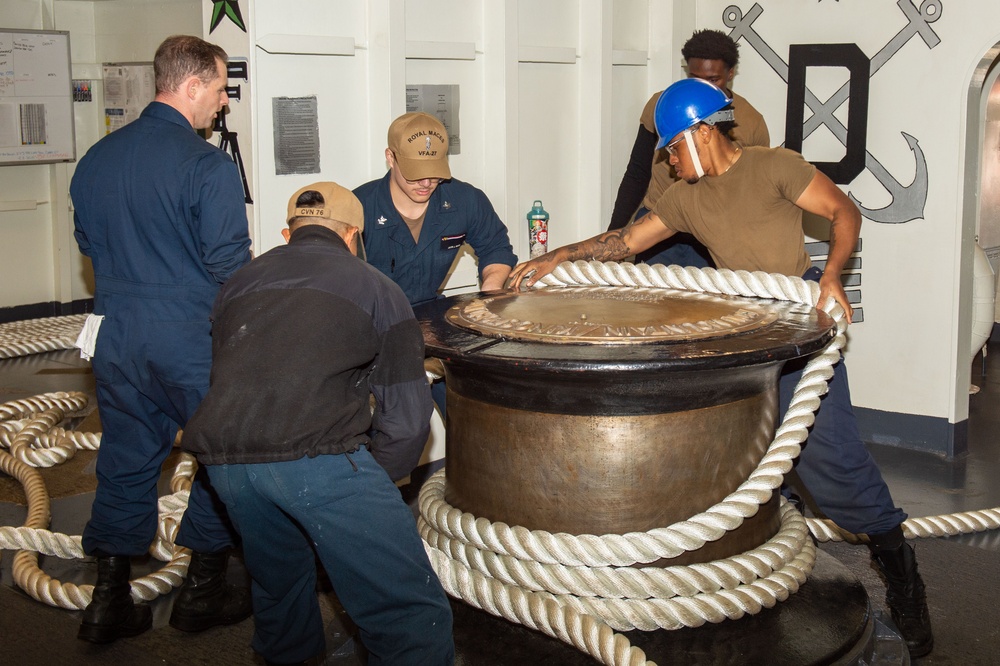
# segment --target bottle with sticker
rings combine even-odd
[[[527,213],[527,218],[529,229],[529,258],[535,258],[547,252],[548,228],[549,215],[542,206],[542,200],[535,200],[531,210]]]

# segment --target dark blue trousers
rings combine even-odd
[[[438,666],[453,663],[452,618],[449,602],[430,564],[417,531],[413,515],[393,483],[365,447],[356,452],[272,463],[215,465],[206,466],[213,485],[225,503],[242,538],[245,561],[251,576],[255,625],[252,647],[267,660],[281,664],[302,661],[325,651],[323,627],[316,594],[315,549],[335,589],[338,598],[359,629],[371,665]]]
[[[834,375],[829,384],[829,392],[822,398],[815,422],[795,467],[796,472],[823,514],[845,529],[854,533],[881,534],[889,531],[901,524],[908,515],[896,507],[879,469],[861,439],[851,401],[845,362],[841,360],[834,368]],[[794,389],[802,374],[802,364],[795,364],[784,371],[780,380],[780,418],[784,417],[791,400]]]
[[[795,466],[796,472],[823,514],[845,529],[853,533],[882,534],[900,525],[908,516],[896,506],[877,466],[861,439],[851,400],[846,365],[842,358],[834,367],[834,375],[817,411],[814,424]],[[807,359],[799,359],[785,365],[780,380],[780,407],[779,418],[783,419]],[[813,267],[802,278],[817,281],[822,272]]]
[[[128,295],[104,293],[100,304],[110,312],[101,327],[92,365],[103,434],[96,465],[98,484],[90,520],[84,530],[82,544],[86,553],[135,556],[145,554],[155,535],[157,523],[158,482],[164,460],[172,450],[177,430],[190,419],[208,389],[211,358],[210,324],[207,315],[191,322],[190,304],[159,302],[155,321],[142,300]],[[194,482],[176,542],[198,552],[216,552],[233,546],[238,537],[226,518],[224,506],[209,488],[206,474],[200,469]]]

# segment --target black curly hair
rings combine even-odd
[[[694,57],[709,60],[722,60],[729,69],[734,69],[739,61],[738,46],[729,35],[721,31],[707,29],[694,32],[681,49],[681,53],[686,62]]]

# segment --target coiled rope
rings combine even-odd
[[[790,596],[805,581],[815,561],[815,549],[807,530],[821,540],[860,540],[827,520],[804,519],[782,499],[781,528],[775,537],[753,551],[711,563],[662,568],[633,566],[695,550],[736,528],[778,489],[802,447],[845,341],[845,312],[832,298],[823,306],[838,324],[835,339],[808,361],[784,418],[760,464],[738,488],[718,504],[683,522],[642,533],[603,536],[558,534],[495,523],[451,507],[444,499],[445,471],[437,472],[421,489],[419,527],[430,559],[448,593],[490,613],[554,636],[606,664],[636,666],[647,663],[645,654],[614,630],[693,627],[756,613]],[[796,278],[756,272],[577,261],[563,263],[537,283],[536,287],[615,286],[681,289],[693,292],[776,299],[815,306],[819,296],[819,285]],[[1000,528],[1000,508],[982,511],[907,520],[903,525],[905,536],[941,536]]]
[[[71,349],[88,316],[84,314],[34,319],[0,324],[0,359],[12,358],[49,351]]]
[[[86,608],[92,598],[93,586],[61,582],[48,576],[38,565],[38,553],[69,559],[84,557],[80,537],[54,533],[47,530],[51,517],[49,496],[43,480],[36,467],[46,467],[66,461],[79,449],[97,450],[100,442],[99,434],[67,431],[58,425],[88,405],[87,394],[57,392],[0,404],[0,467],[0,471],[18,480],[24,488],[28,509],[26,520],[21,527],[0,526],[0,549],[18,549],[11,564],[15,584],[32,597],[50,605],[73,610]],[[133,599],[149,601],[181,584],[190,562],[190,551],[174,545],[174,540],[187,500],[196,465],[193,456],[183,453],[171,480],[171,494],[163,496],[158,501],[159,519],[156,538],[150,548],[150,554],[168,564],[159,570],[131,581]],[[31,350],[33,344],[20,346]]]

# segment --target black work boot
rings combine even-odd
[[[883,545],[876,545],[874,537],[870,547],[873,561],[884,576],[887,588],[886,599],[893,620],[899,629],[905,641],[911,658],[917,658],[929,654],[933,647],[933,636],[926,599],[924,584],[918,572],[914,549],[902,539],[902,534],[900,530],[898,545],[891,543]]]
[[[144,603],[133,603],[130,590],[130,559],[126,556],[98,556],[98,579],[93,591],[92,601],[86,607],[77,638],[94,643],[109,643],[121,637],[135,636],[151,628],[152,624],[150,608]]]
[[[169,622],[172,627],[189,632],[198,632],[215,626],[232,624],[242,621],[251,615],[252,608],[249,590],[228,584],[225,579],[228,550],[210,554],[193,552],[187,576],[174,603]]]

